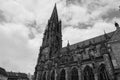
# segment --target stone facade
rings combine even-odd
[[[120,28],[117,26],[116,30],[110,33],[103,33],[105,34],[88,40],[71,45],[68,42],[67,46],[62,48],[62,37],[61,26],[61,22],[58,18],[58,15],[56,5],[55,6],[50,19],[48,20],[48,24],[47,26],[44,34],[42,46],[40,48],[40,52],[38,56],[38,59],[37,64],[35,68],[34,76],[34,80],[118,80],[120,76]]]

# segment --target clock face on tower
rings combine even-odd
[[[43,49],[42,52],[42,57],[41,58],[43,61],[49,58],[49,47],[47,47]]]

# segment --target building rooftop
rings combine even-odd
[[[10,77],[19,77],[24,78],[28,78],[27,74],[18,72],[7,72],[9,78]]]
[[[112,35],[118,36],[114,34],[117,32],[119,32],[120,34],[120,29],[119,31],[115,31],[108,33],[107,33],[103,35],[102,35],[89,39],[76,43],[69,46],[69,49],[72,50],[76,49],[77,47],[82,48],[88,47],[91,41],[92,44],[99,44],[101,42],[106,40],[105,35],[109,36],[111,38],[114,36]],[[63,53],[67,51],[67,47],[66,49],[67,45],[66,47],[63,47],[61,51]]]
[[[0,67],[0,74],[6,76],[8,76],[6,70]]]

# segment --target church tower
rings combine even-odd
[[[61,26],[61,22],[58,17],[57,9],[56,4],[55,4],[52,14],[49,20],[48,19],[48,23],[45,30],[43,38],[42,46],[40,47],[40,51],[38,61],[39,64],[42,60],[43,62],[54,57],[58,55],[58,53],[62,47],[62,37]]]
[[[45,30],[43,40],[42,46],[41,49],[42,47],[41,51],[45,48],[49,49],[48,50],[48,58],[55,57],[53,56],[57,55],[57,53],[62,47],[62,39],[61,26],[61,22],[58,17],[58,14],[56,4],[55,4],[52,14],[49,20],[48,19],[48,24]]]
[[[38,58],[37,64],[35,70],[35,80],[39,80],[40,77],[39,77],[41,74],[41,70],[43,70],[43,65],[48,61],[53,58],[57,56],[62,47],[62,37],[61,26],[61,22],[58,17],[58,14],[56,4],[55,4],[52,14],[49,20],[48,19],[48,23],[47,25],[44,33],[43,38],[42,46],[40,48],[40,52]]]

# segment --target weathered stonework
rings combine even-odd
[[[40,48],[40,52],[38,58],[37,64],[35,70],[34,76],[35,76],[34,80],[118,80],[120,76],[120,36],[120,30],[118,27],[116,31],[106,34],[87,40],[71,45],[68,42],[67,46],[62,48],[62,37],[61,26],[61,22],[58,18],[57,9],[55,4],[55,6],[51,17],[49,20],[44,34],[42,46]]]

